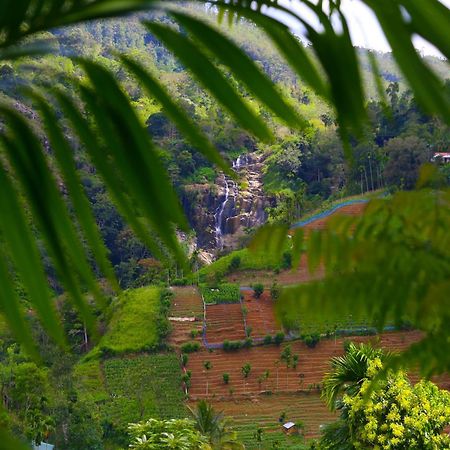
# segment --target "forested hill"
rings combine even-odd
[[[304,213],[336,198],[394,186],[408,189],[414,185],[418,166],[449,143],[449,130],[436,120],[422,115],[389,54],[375,54],[387,93],[386,100],[393,107],[394,115],[390,118],[385,115],[383,105],[375,99],[375,80],[366,50],[360,51],[371,125],[364,136],[352,140],[355,156],[355,163],[350,168],[344,158],[332,111],[302,81],[297,79],[264,34],[246,21],[222,26],[274,81],[287,98],[308,121],[309,125],[301,132],[289,130],[274,119],[270,113],[256,104],[245,90],[241,91],[275,131],[275,143],[263,144],[238,127],[199,85],[192,80],[183,67],[139,22],[144,16],[88,23],[42,35],[53,43],[55,53],[50,56],[0,65],[0,98],[14,102],[32,121],[36,121],[32,105],[25,104],[19,89],[30,84],[47,84],[68,90],[67,77],[84,77],[80,67],[70,56],[90,56],[113,71],[131,97],[144,123],[161,149],[161,157],[169,171],[193,230],[191,234],[181,236],[191,254],[194,265],[213,259],[218,254],[245,244],[255,228],[266,221],[291,223]],[[125,225],[83,151],[80,147],[76,153],[78,168],[122,287],[135,286],[158,280],[166,280],[169,273],[177,272],[176,267],[161,267]],[[115,51],[126,52],[154,71],[240,174],[238,182],[225,178],[197,151],[189,145],[166,117],[159,104],[145,94],[143,90],[115,59]],[[436,58],[427,58],[430,65],[444,78],[448,73],[448,64]],[[216,17],[196,8],[195,13],[216,24]],[[156,20],[170,22],[166,16],[160,15]],[[450,87],[449,83],[443,95],[449,95]],[[48,274],[53,272],[48,262]]]

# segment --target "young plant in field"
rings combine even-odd
[[[247,363],[242,366],[241,371],[243,375],[244,381],[244,394],[245,392],[246,384],[246,380],[248,377],[251,371],[251,365],[248,363]]]
[[[295,370],[297,368],[299,359],[299,355],[298,354],[294,354],[292,357],[292,366]]]
[[[222,378],[225,385],[229,384],[230,377],[229,373],[223,373]]]
[[[263,284],[259,283],[257,283],[252,286],[254,293],[254,297],[258,299],[260,298],[264,291],[264,287]]]
[[[209,361],[204,361],[203,364],[204,369],[205,367],[206,373],[206,396],[208,396],[209,390],[209,372],[212,367],[212,363]]]
[[[183,367],[186,367],[187,364],[189,359],[189,355],[185,353],[182,353],[181,356],[181,363]]]
[[[274,281],[270,289],[270,295],[272,300],[277,300],[279,297],[281,293],[281,286],[275,281]]]

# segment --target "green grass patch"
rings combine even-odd
[[[240,292],[238,284],[228,283],[221,283],[214,287],[202,285],[200,287],[204,300],[206,304],[233,303],[238,303],[240,300]]]
[[[158,287],[150,286],[123,292],[116,300],[112,307],[113,313],[106,332],[100,340],[99,344],[84,358],[87,360],[101,356],[105,357],[144,351],[153,351],[160,348],[162,338],[169,332],[169,324],[166,317],[170,301],[166,295],[166,291]]]
[[[180,363],[175,353],[167,354],[141,355],[133,358],[115,358],[107,360],[103,363],[103,367],[106,389],[109,395],[108,401],[101,405],[100,411],[105,420],[117,428],[125,428],[129,422],[136,422],[150,417],[169,418],[186,417],[186,411],[183,405],[183,395],[181,387],[181,372],[178,367]]]
[[[73,375],[78,394],[82,399],[94,402],[99,402],[108,399],[108,394],[106,390],[105,391],[103,376],[99,360],[91,360],[77,363],[74,367],[73,371]]]
[[[199,274],[199,278],[204,282],[212,282],[222,278],[235,270],[272,270],[280,266],[280,259],[268,253],[253,252],[245,248],[233,252],[217,260],[211,264],[200,269]],[[234,257],[240,257],[240,263],[238,268],[234,269],[231,263]]]
[[[274,428],[281,428],[281,424],[276,424],[274,423],[272,427],[264,426],[258,427],[256,420],[254,425],[250,424],[235,426],[232,428],[238,433],[238,438],[245,446],[246,450],[273,449],[306,450],[309,446],[305,443],[305,439],[300,435],[287,435],[281,431],[274,431]],[[255,432],[259,427],[264,431],[261,435],[261,442],[257,441]]]

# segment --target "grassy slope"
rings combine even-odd
[[[141,352],[158,344],[157,319],[160,308],[160,300],[161,288],[149,286],[143,288],[125,291],[113,305],[113,313],[106,333],[90,354],[75,365],[73,373],[75,384],[79,397],[89,401],[104,423],[109,424],[120,433],[124,433],[129,422],[134,422],[152,417],[162,417],[167,418],[185,416],[185,410],[183,404],[183,393],[181,387],[181,372],[177,355],[173,353],[136,353]],[[121,355],[105,360],[105,348],[109,350],[109,354]]]
[[[99,343],[99,347],[109,350],[115,354],[119,354],[137,352],[150,348],[158,343],[158,335],[156,327],[156,318],[160,309],[159,297],[161,292],[160,288],[152,286],[148,286],[142,288],[126,291],[118,298],[117,303],[114,307],[114,311],[106,333],[101,339]]]

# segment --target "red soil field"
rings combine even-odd
[[[326,225],[329,220],[337,215],[341,215],[354,216],[362,214],[367,204],[365,203],[354,203],[356,204],[347,205],[340,208],[330,215],[326,217],[316,220],[302,227],[306,230],[321,229],[325,228]]]
[[[254,347],[233,352],[226,352],[220,349],[212,352],[205,350],[190,355],[187,369],[192,371],[190,395],[192,399],[206,398],[206,388],[208,383],[208,397],[219,399],[241,398],[246,396],[258,394],[264,391],[281,392],[309,391],[322,382],[323,375],[329,370],[329,361],[331,357],[343,354],[344,338],[321,340],[313,350],[300,341],[285,343],[278,347],[274,345]],[[380,336],[361,336],[349,338],[356,342],[371,341],[375,344],[392,351],[403,350],[421,338],[421,333],[417,331],[397,332],[386,333]],[[280,360],[281,352],[286,345],[291,345],[292,353],[300,355],[297,368],[287,368],[285,363]],[[251,372],[246,380],[243,376],[241,370],[242,366],[248,362],[251,366]],[[441,387],[450,388],[450,377],[443,377],[439,383]],[[207,360],[211,362],[212,367],[207,374],[202,363]],[[224,384],[222,377],[223,373],[229,373],[230,381],[228,385]],[[270,373],[268,379],[257,381],[267,369]]]
[[[240,291],[244,298],[244,305],[248,311],[246,318],[247,327],[251,327],[251,338],[262,338],[270,333],[272,335],[283,329],[277,323],[273,308],[273,302],[268,291],[264,292],[259,299],[254,298],[253,291]]]
[[[245,339],[245,333],[241,303],[236,303],[234,304],[225,304],[207,305],[206,308],[207,326],[206,333],[207,342],[210,344],[219,343],[223,343],[224,340],[238,340]]]
[[[171,321],[172,330],[168,340],[170,345],[178,347],[183,343],[194,339],[190,336],[191,330],[198,330],[198,336],[195,340],[201,340],[201,336],[203,323],[203,305],[201,297],[196,287],[189,286],[187,287],[173,287],[172,289],[174,296],[171,306],[169,317],[178,318],[188,317],[196,320],[192,322],[188,321],[187,322]]]

